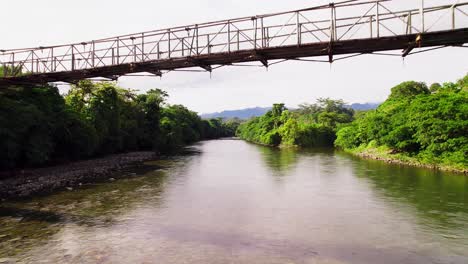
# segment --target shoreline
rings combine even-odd
[[[143,151],[139,151],[106,156],[99,158],[74,162],[43,168],[35,168],[23,170],[16,175],[4,179],[0,179],[0,201],[25,199],[31,197],[50,194],[58,191],[71,190],[84,184],[96,183],[106,181],[112,181],[116,179],[131,176],[129,173],[124,173],[124,170],[138,166],[143,162],[160,158],[155,152]],[[459,169],[451,167],[434,164],[426,164],[413,160],[403,160],[397,157],[390,157],[372,150],[355,150],[345,149],[344,151],[350,154],[364,159],[381,161],[390,164],[402,165],[443,171],[466,175],[468,175],[468,169]],[[267,147],[274,147],[244,140],[249,143]]]
[[[353,155],[364,159],[380,161],[390,164],[402,165],[415,167],[429,169],[436,171],[441,171],[448,172],[465,175],[468,175],[468,169],[460,169],[448,166],[441,165],[437,164],[428,164],[422,163],[418,161],[413,158],[407,157],[414,160],[403,160],[397,157],[390,157],[371,151],[364,151],[344,149],[343,151]]]
[[[158,155],[155,152],[143,151],[116,154],[94,159],[73,162],[50,167],[30,169],[23,170],[16,175],[0,180],[0,201],[24,199],[35,196],[49,194],[57,191],[66,190],[72,190],[76,187],[84,184],[100,182],[107,180],[111,181],[117,178],[128,176],[126,173],[119,173],[126,169],[136,166],[142,162],[157,159]]]
[[[468,175],[468,169],[460,169],[448,166],[441,165],[435,164],[428,164],[422,163],[410,157],[407,158],[413,160],[403,160],[397,157],[392,157],[384,156],[384,154],[380,154],[375,151],[369,150],[360,151],[355,149],[341,149],[345,152],[363,159],[373,160],[380,161],[390,164],[402,165],[415,167],[441,171],[454,173],[459,174]],[[306,147],[294,146],[286,146],[282,145],[276,146],[268,145],[240,138],[240,140],[253,144],[261,146],[274,148],[281,149],[307,149]],[[340,149],[332,146],[331,148],[336,149]]]

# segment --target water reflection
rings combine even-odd
[[[448,238],[452,237],[456,238],[461,237],[468,240],[468,224],[466,221],[468,218],[468,177],[463,175],[459,175],[430,170],[398,165],[389,165],[378,161],[366,160],[362,160],[352,157],[347,157],[353,159],[353,169],[357,177],[367,180],[373,187],[373,189],[385,197],[387,201],[400,202],[408,205],[417,210],[421,224],[439,229],[444,236]]]
[[[273,175],[280,179],[285,176],[287,176],[290,171],[294,168],[298,161],[298,153],[296,149],[288,148],[282,149],[263,146],[257,146],[264,161],[266,166],[270,169]]]
[[[167,178],[165,173],[160,171],[165,163],[164,161],[133,169],[132,177],[104,184],[88,185],[76,191],[57,193],[57,194],[22,202],[5,202],[0,205],[0,256],[13,256],[21,253],[36,245],[42,241],[46,241],[63,229],[68,224],[91,226],[109,226],[115,224],[118,217],[145,200],[150,200],[154,203],[160,202],[162,187]],[[148,176],[140,177],[144,174],[148,174],[148,171],[155,171]]]

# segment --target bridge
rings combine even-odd
[[[275,63],[287,60],[299,60],[309,57],[325,56],[325,60],[331,63],[336,60],[363,54],[378,54],[387,51],[401,50],[401,57],[409,55],[416,49],[431,47],[464,46],[468,41],[468,2],[457,1],[452,4],[429,6],[422,0],[415,1],[383,0],[376,1],[360,0],[350,0],[337,3],[284,12],[260,15],[175,27],[69,44],[28,48],[0,50],[0,87],[15,84],[37,84],[55,82],[74,83],[82,79],[98,77],[113,80],[128,74],[145,72],[158,77],[168,71],[173,71],[196,67],[209,72],[219,67],[257,61],[267,67]]]

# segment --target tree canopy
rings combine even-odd
[[[203,120],[195,113],[180,105],[170,105],[166,103],[167,93],[159,89],[152,89],[143,94],[138,94],[132,90],[120,88],[114,82],[104,82],[96,83],[86,80],[72,86],[65,96],[60,95],[59,90],[54,86],[20,87],[11,87],[0,90],[0,168],[14,168],[20,166],[37,166],[63,160],[69,160],[128,151],[145,150],[153,150],[161,153],[170,152],[190,143],[203,139],[233,136],[238,123],[225,123],[221,120]]]
[[[319,99],[316,104],[301,104],[298,110],[290,111],[282,104],[274,104],[271,110],[261,117],[256,117],[241,125],[238,130],[237,134],[242,138],[249,141],[262,144],[274,146],[300,146],[304,147],[323,146],[333,146],[335,130],[342,124],[352,122],[354,111],[346,106],[342,100],[327,99]]]
[[[467,134],[468,128],[468,105],[467,76],[455,83],[433,84],[428,88],[424,83],[406,82],[394,87],[387,101],[375,110],[370,111],[347,126],[338,131],[336,145],[344,149],[371,148],[384,147],[391,153],[399,153],[403,155],[413,157],[424,163],[441,164],[463,168],[467,168],[468,142]]]

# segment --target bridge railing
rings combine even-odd
[[[200,60],[206,55],[217,53],[231,53],[246,50],[260,50],[275,47],[295,45],[299,46],[315,43],[329,43],[356,39],[413,34],[468,27],[468,2],[457,1],[445,5],[429,6],[422,0],[417,1],[385,0],[376,1],[354,0],[332,4],[285,12],[232,19],[157,30],[70,44],[21,49],[0,50],[0,65],[2,69],[1,75],[6,77],[24,75],[83,70],[101,67],[192,57]]]

